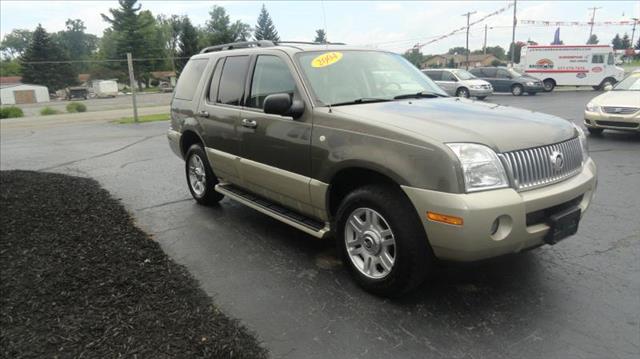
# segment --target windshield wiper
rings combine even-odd
[[[443,97],[447,97],[447,96],[433,92],[423,91],[416,93],[399,95],[394,97],[394,100],[404,99],[415,98],[426,98]]]
[[[351,101],[341,102],[328,105],[331,106],[340,106],[344,105],[361,104],[367,103],[384,102],[391,101],[390,99],[376,98],[368,98],[364,97],[366,98],[361,98]]]

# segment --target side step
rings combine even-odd
[[[290,210],[266,199],[245,191],[231,184],[219,184],[214,187],[216,191],[234,200],[250,207],[273,218],[290,225],[317,238],[324,238],[330,233],[330,228],[328,223],[324,223],[306,216]]]

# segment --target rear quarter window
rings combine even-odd
[[[183,100],[191,101],[193,98],[198,85],[208,62],[208,59],[193,59],[189,61],[183,70],[179,78],[175,91],[175,98]]]

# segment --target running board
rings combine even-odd
[[[317,238],[324,238],[329,234],[330,230],[329,224],[305,216],[281,206],[273,202],[243,190],[231,184],[219,184],[215,186],[216,192],[220,193],[234,200],[250,207],[275,219],[285,223]]]

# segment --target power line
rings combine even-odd
[[[113,62],[126,62],[129,60],[125,59],[111,59],[89,60],[76,60],[54,61],[21,61],[20,64],[51,64],[74,63],[90,63]],[[191,57],[159,57],[157,58],[136,58],[132,59],[133,62],[152,61],[162,60],[183,59],[188,59]]]

